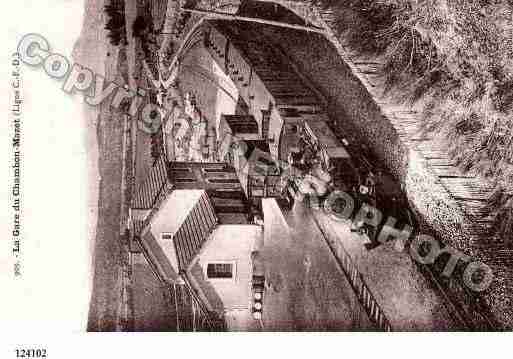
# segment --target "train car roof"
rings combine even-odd
[[[329,127],[324,121],[316,120],[305,120],[305,123],[308,130],[316,137],[320,144],[324,145],[326,147],[337,147],[342,146],[338,140]]]
[[[344,147],[340,146],[341,147],[330,147],[326,149],[327,155],[331,158],[350,158],[350,156],[346,149]]]
[[[307,128],[307,130],[313,134],[319,142],[322,145],[326,148],[327,152],[330,157],[346,158],[350,158],[350,155],[342,144],[333,133],[329,127],[324,121],[316,120],[305,120],[305,124]]]

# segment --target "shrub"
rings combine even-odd
[[[125,15],[124,10],[124,1],[114,1],[109,4],[105,5],[104,10],[107,15],[107,21],[104,28],[108,31],[107,36],[109,40],[112,45],[117,46],[121,44],[126,44],[127,39],[126,38]]]
[[[310,4],[326,14],[327,9],[333,15],[327,20],[343,37],[351,48],[361,53],[382,57],[384,61],[382,71],[388,93],[401,95],[401,100],[412,103],[421,100],[424,107],[423,131],[444,137],[447,149],[463,170],[494,179],[500,191],[510,193],[513,188],[513,54],[513,1],[504,0],[349,0],[344,2],[332,0],[310,0]],[[513,236],[511,221],[512,200],[502,200],[497,203],[501,209],[496,215],[501,219],[506,235]]]
[[[145,32],[149,29],[149,25],[148,21],[142,16],[140,15],[136,17],[132,26],[133,37],[137,38],[138,37],[140,38],[144,36]]]

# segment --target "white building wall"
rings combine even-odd
[[[274,142],[269,142],[271,156],[276,159],[280,159],[279,147],[280,143],[280,136],[284,122],[280,115],[278,110],[275,107],[271,112],[269,124],[269,138],[273,138]],[[283,160],[287,160],[284,157]]]
[[[197,202],[202,194],[204,190],[174,190],[163,204],[161,208],[154,217],[151,222],[151,231],[154,236],[166,255],[169,259],[175,271],[178,272],[178,261],[172,239],[162,240],[161,235],[163,233],[170,233],[172,236],[177,231],[189,212]]]
[[[241,136],[245,139],[261,139],[263,117],[262,110],[270,110],[270,104],[274,103],[273,97],[257,74],[251,71],[251,65],[247,62],[236,48],[230,45],[228,56],[229,67],[227,68],[229,78],[238,90],[238,93],[243,99],[249,107],[249,114],[253,115],[258,125],[259,131],[259,135]],[[270,121],[269,137],[274,137],[275,143],[271,145],[271,155],[278,157],[278,145],[280,132],[283,125],[283,121],[278,111],[273,109]],[[224,49],[227,40],[224,36],[214,29],[212,29],[212,40],[215,42],[218,49]],[[216,55],[217,62],[224,63],[224,59]],[[219,124],[219,134],[223,132],[222,124]],[[220,70],[226,70],[219,67]],[[238,80],[241,76],[242,80]]]
[[[199,256],[197,263],[201,266],[204,275],[202,279],[212,286],[223,303],[225,312],[227,311],[247,309],[245,313],[250,310],[251,292],[251,279],[252,275],[251,252],[255,243],[263,235],[261,227],[256,225],[219,225],[214,231]],[[235,265],[235,277],[232,279],[208,279],[206,275],[207,264],[216,262],[233,262]]]
[[[214,75],[218,80],[219,87],[217,89],[217,103],[215,116],[216,120],[216,130],[220,131],[219,130],[221,114],[225,114],[230,115],[235,114],[237,104],[237,100],[239,96],[239,91],[237,87],[229,77],[225,74],[224,69],[220,67],[216,61],[212,61],[212,71]]]
[[[268,110],[272,99],[271,95],[255,72],[252,72],[250,64],[246,61],[242,55],[234,46],[230,44],[228,54],[228,69],[220,68],[223,72],[227,69],[227,74],[232,83],[237,87],[238,93],[246,103],[248,105],[250,114],[254,116],[257,122],[260,134],[262,129],[262,110]],[[217,49],[222,49],[223,54],[227,42],[226,38],[213,28],[211,38]],[[219,57],[216,53],[215,58],[221,65],[226,59]],[[261,138],[258,135],[255,139]]]

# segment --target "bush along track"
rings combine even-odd
[[[422,127],[426,134],[436,135],[442,138],[448,152],[462,170],[478,176],[491,183],[495,188],[488,201],[490,212],[495,218],[497,235],[507,241],[513,237],[513,1],[503,0],[379,0],[351,0],[341,4],[333,0],[310,0],[310,4],[325,13],[331,12],[331,26],[347,40],[350,48],[362,54],[378,56],[384,60],[380,71],[384,78],[385,90],[388,94],[400,93],[400,101],[423,106]]]

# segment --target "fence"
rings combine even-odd
[[[133,143],[131,123],[128,115],[123,115],[123,132],[122,155],[122,180],[121,187],[122,191],[121,206],[120,229],[120,234],[123,234],[129,227],[128,220],[129,222],[129,209],[132,198],[132,194],[134,181],[134,167],[132,158],[133,156]]]
[[[176,308],[181,309],[181,313],[178,313],[179,317],[178,322],[180,326],[177,330],[182,331],[224,331],[226,328],[223,318],[215,316],[214,313],[210,312],[200,297],[196,293],[188,282],[187,278],[184,278],[185,280],[184,284],[174,286],[174,290],[176,295]],[[181,303],[177,300],[180,299],[182,304],[187,304],[187,308],[179,305]],[[188,319],[186,316],[188,313]]]
[[[347,252],[337,238],[332,238],[325,229],[323,224],[313,215],[314,220],[325,238],[327,243],[337,262],[343,271],[355,293],[360,303],[365,310],[370,320],[376,325],[379,330],[388,331],[392,331],[392,328],[383,311],[374,297],[372,293],[365,283],[365,281]]]

